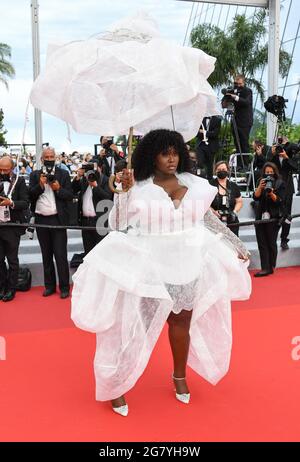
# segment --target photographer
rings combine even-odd
[[[265,145],[262,141],[258,140],[254,140],[252,144],[252,146],[254,153],[253,162],[254,180],[254,184],[255,186],[260,178],[261,178],[262,174],[262,170],[265,164],[272,156],[272,150],[271,146]],[[249,184],[253,185],[252,180]],[[252,186],[250,190],[253,190]]]
[[[13,171],[14,164],[12,160],[9,156],[3,156],[0,160],[0,223],[21,223],[25,222],[25,212],[29,207],[28,191],[23,177],[17,178]],[[0,226],[0,299],[4,302],[8,302],[14,299],[15,295],[18,278],[19,266],[18,253],[21,235],[25,232],[25,228],[9,226]],[[5,259],[7,259],[9,269],[7,270]]]
[[[81,165],[77,171],[77,175],[72,182],[72,189],[74,194],[78,194],[79,220],[80,226],[96,227],[97,221],[106,211],[98,212],[97,207],[98,203],[103,200],[112,200],[112,193],[109,188],[108,182],[109,178],[102,173],[101,165],[95,169],[93,163],[86,163]],[[84,250],[86,255],[99,243],[104,236],[98,233],[97,230],[82,230],[82,235]]]
[[[212,202],[211,207],[218,218],[226,224],[239,223],[237,214],[241,210],[243,203],[239,187],[228,179],[229,175],[229,167],[226,161],[219,161],[215,166],[215,173],[217,177],[216,179],[210,181],[210,184],[218,187],[218,193]],[[235,227],[230,227],[231,231],[238,236],[239,232],[239,226],[233,226]]]
[[[54,226],[61,225],[68,225],[70,208],[73,197],[70,179],[70,175],[64,170],[55,165],[56,156],[54,148],[46,147],[42,153],[42,169],[32,172],[30,176],[29,193],[31,204],[31,209],[34,214],[36,224],[50,225]],[[67,298],[69,295],[69,271],[67,255],[67,229],[46,228],[37,228],[37,236],[40,244],[43,260],[45,289],[43,293],[45,297],[55,293],[56,289],[56,278],[53,257],[55,258],[59,280],[59,285],[61,293],[61,298]]]
[[[282,213],[282,208],[285,195],[285,183],[280,177],[278,169],[274,163],[268,162],[263,166],[262,177],[254,194],[254,199],[257,203],[256,212],[256,220],[276,218],[280,217]],[[267,222],[267,223],[255,225],[256,234],[261,263],[261,271],[253,276],[260,277],[267,276],[273,273],[276,266],[277,254],[277,238],[280,226],[278,222]]]
[[[234,87],[226,89],[228,92],[222,91],[225,95],[222,101],[222,107],[226,107],[230,101],[234,107],[235,120],[240,144],[240,149],[239,146],[235,131],[232,126],[232,131],[237,152],[241,149],[241,153],[250,153],[249,142],[249,137],[253,122],[253,99],[252,90],[245,86],[245,76],[238,74],[234,80]]]
[[[116,144],[113,143],[113,137],[101,136],[100,139],[100,151],[99,155],[93,157],[92,161],[97,163],[102,166],[102,173],[108,177],[114,172],[114,168],[116,163],[120,160],[124,159],[124,155],[123,152],[120,152]]]
[[[297,161],[293,158],[298,148],[297,145],[290,143],[287,137],[283,136],[278,138],[278,143],[272,146],[272,161],[277,167],[280,175],[285,184],[285,196],[283,206],[285,215],[287,216],[291,215],[293,197],[294,191],[295,193],[293,178],[293,173],[297,173]],[[289,249],[288,243],[289,241],[290,224],[284,221],[282,225],[281,236],[281,248],[285,250]]]
[[[197,135],[196,150],[197,154],[198,166],[201,170],[205,169],[207,179],[212,181],[213,175],[213,167],[214,159],[215,155],[219,148],[219,135],[221,127],[221,118],[217,116],[213,116],[211,117],[205,117],[203,120],[200,128]]]

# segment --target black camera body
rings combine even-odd
[[[237,94],[237,89],[233,87],[229,87],[227,88],[223,88],[220,92],[224,95],[221,101],[221,105],[223,109],[227,109],[233,111],[234,109],[234,103],[232,97],[229,95],[233,95]]]
[[[276,144],[275,151],[276,154],[278,155],[282,153],[285,149],[285,146],[282,144]]]
[[[265,109],[270,113],[273,114],[279,119],[285,120],[285,114],[286,104],[289,100],[284,98],[283,96],[276,95],[272,95],[274,96],[269,97],[267,101],[264,104]]]
[[[275,181],[274,177],[268,176],[264,179],[265,181],[265,189],[264,189],[266,193],[270,193],[274,187]]]
[[[220,216],[221,221],[227,224],[230,224],[235,222],[236,220],[236,214],[232,211],[230,211],[227,207],[226,209],[218,210],[218,212]]]
[[[94,167],[94,163],[85,163],[87,164],[83,164],[82,167],[85,171],[84,175],[88,182],[92,182],[97,181],[97,177],[95,168]]]
[[[108,139],[106,143],[102,145],[103,149],[105,150],[106,154],[107,157],[111,157],[112,156],[114,151],[112,150],[110,146],[113,144],[113,138],[109,139]]]
[[[49,168],[44,165],[43,164],[41,171],[41,175],[45,176],[47,178],[47,182],[50,184],[56,181],[55,174],[55,165],[53,168]]]

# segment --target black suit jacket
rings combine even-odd
[[[19,177],[16,184],[12,194],[11,198],[14,203],[14,208],[10,208],[10,214],[11,222],[18,223],[22,223],[26,222],[26,213],[29,207],[29,202],[28,189],[25,182],[24,178]],[[20,230],[20,234],[24,234],[26,228],[17,228]]]
[[[119,155],[114,151],[113,152],[112,156],[106,157],[108,156],[105,156],[101,157],[100,155],[94,156],[92,160],[93,162],[97,162],[100,167],[101,165],[103,174],[107,176],[108,177],[112,174],[114,174],[110,167],[111,161],[111,157],[113,157],[116,164],[119,160],[124,160],[125,158]]]
[[[56,205],[59,223],[62,225],[69,225],[70,207],[73,196],[71,184],[70,177],[68,172],[56,166],[55,171],[55,179],[59,182],[61,187],[58,191],[54,191]],[[40,174],[40,170],[36,170],[30,174],[29,187],[29,196],[31,203],[31,211],[35,214],[36,203],[41,194],[45,191],[40,185],[39,182]]]
[[[97,211],[97,204],[102,200],[113,200],[113,194],[110,189],[108,184],[109,178],[105,175],[101,174],[101,176],[97,171],[97,187],[92,188],[92,198],[95,211],[97,218],[103,215],[106,211],[101,212]],[[80,180],[74,179],[72,182],[72,189],[74,194],[78,194],[79,219],[79,223],[81,224],[83,215],[82,207],[83,201],[83,196],[89,186],[88,182],[84,176]]]
[[[217,116],[213,116],[211,117],[205,117],[202,122],[202,123],[204,127],[206,131],[207,129],[206,135],[206,136],[208,140],[208,147],[209,145],[211,151],[217,151],[219,148],[219,135],[221,127],[221,118]],[[197,136],[199,143],[203,143],[203,133],[198,133]],[[209,120],[209,125],[208,123]]]
[[[239,96],[239,101],[234,101],[235,113],[235,119],[238,127],[251,127],[253,124],[253,97],[252,90],[247,87],[243,87],[236,92],[237,96]]]
[[[274,163],[278,168],[280,174],[286,186],[286,190],[285,193],[287,197],[293,195],[294,191],[295,193],[293,178],[293,173],[297,173],[298,168],[297,161],[292,158],[293,154],[292,145],[288,143],[284,145],[284,147],[286,152],[289,157],[288,159],[283,159],[282,164],[278,154],[273,155],[270,161]]]
[[[266,193],[264,191],[259,198],[253,197],[256,204],[255,210],[256,220],[260,220],[262,218],[262,214],[266,211],[270,213],[271,218],[278,218],[284,214],[284,208],[285,190],[286,186],[284,181],[281,179],[276,179],[274,186],[274,192],[278,199],[274,202],[271,198],[267,197]],[[259,184],[260,179],[257,183]]]

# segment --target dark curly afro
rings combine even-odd
[[[132,156],[132,167],[134,170],[134,176],[136,181],[146,180],[155,173],[155,160],[159,153],[167,153],[172,146],[179,155],[179,162],[177,170],[178,173],[186,172],[190,172],[191,168],[191,163],[186,145],[182,136],[180,133],[166,129],[157,129],[149,132],[143,137],[135,149]]]

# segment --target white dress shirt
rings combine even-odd
[[[54,191],[52,189],[48,184],[45,184],[45,190],[39,197],[36,203],[36,207],[35,212],[42,215],[47,216],[53,215],[57,214],[57,211],[55,197]]]
[[[95,217],[96,215],[94,206],[92,198],[93,196],[92,189],[93,188],[89,185],[87,189],[83,195],[83,202],[82,206],[83,214],[84,217]]]

